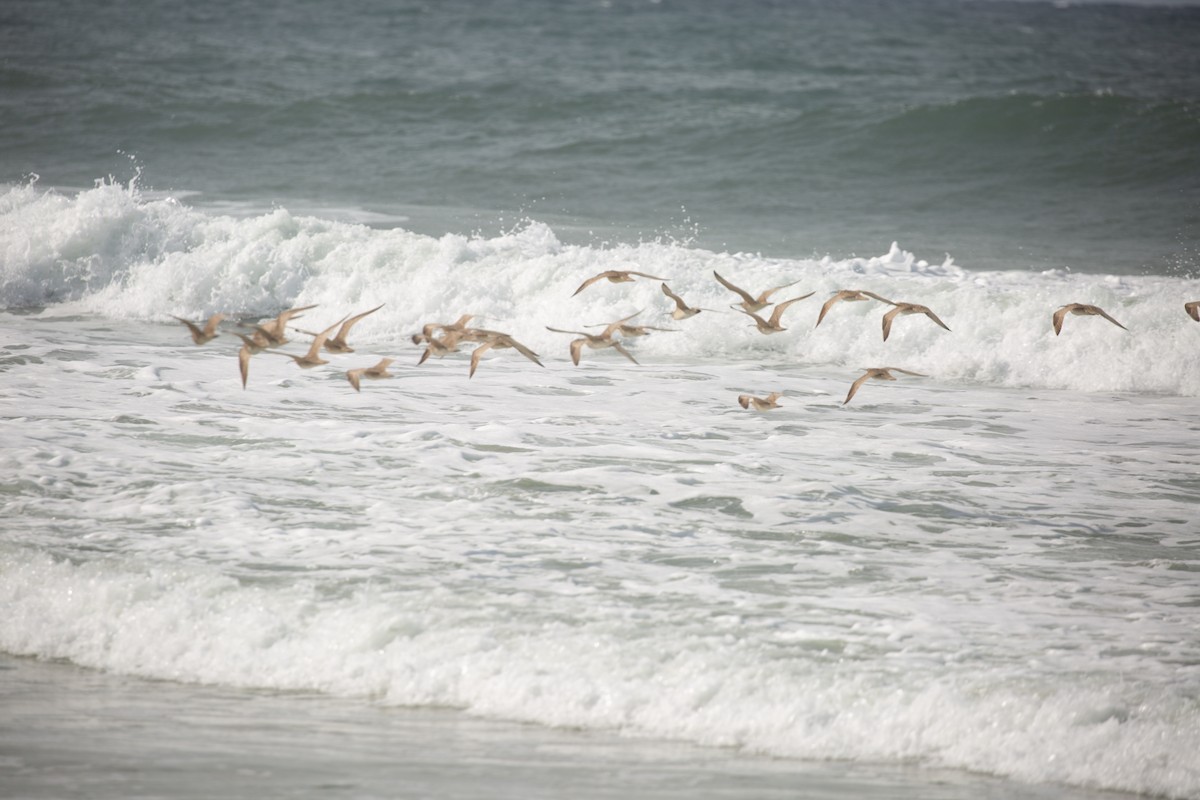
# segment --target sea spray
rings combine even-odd
[[[0,300],[5,308],[46,307],[45,314],[92,313],[115,319],[169,320],[169,314],[199,318],[216,311],[240,317],[269,316],[288,306],[316,304],[332,318],[383,303],[384,307],[355,330],[364,342],[399,344],[428,321],[450,321],[467,312],[487,327],[505,330],[540,352],[566,348],[567,341],[546,326],[573,330],[640,312],[637,322],[677,327],[681,333],[647,338],[638,345],[648,358],[701,361],[713,358],[859,367],[900,365],[947,380],[998,386],[1137,393],[1200,395],[1200,329],[1181,309],[1192,283],[1165,276],[1107,276],[1068,272],[974,272],[949,257],[929,262],[893,244],[883,256],[867,258],[778,259],[743,253],[720,253],[663,241],[595,247],[563,244],[546,224],[532,221],[499,236],[429,236],[290,214],[284,209],[245,218],[206,214],[170,198],[145,200],[135,186],[104,182],[70,197],[29,185],[10,188],[0,203],[0,246],[4,255]],[[816,293],[784,314],[785,333],[764,337],[730,305],[737,298],[713,279],[714,271],[753,291],[795,280],[793,293]],[[881,319],[887,307],[875,302],[840,305],[815,329],[816,310],[831,293],[844,288],[868,289],[889,299],[928,305],[952,330],[946,333],[922,317],[900,318],[888,342],[882,340]],[[634,269],[668,278],[669,287],[693,305],[717,309],[676,324],[668,318],[670,306],[657,281],[641,279],[631,284],[597,284],[572,297],[582,280],[609,269]],[[1092,318],[1069,318],[1061,336],[1054,336],[1050,318],[1057,308],[1073,301],[1100,305],[1130,330],[1123,331]]]

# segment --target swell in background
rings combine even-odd
[[[293,214],[284,209],[249,218],[205,213],[171,198],[147,199],[136,186],[105,182],[72,196],[26,184],[0,195],[0,305],[7,308],[46,307],[46,314],[90,312],[117,319],[170,320],[168,314],[199,318],[218,311],[234,316],[268,316],[289,305],[320,304],[315,324],[384,303],[384,308],[360,324],[355,335],[380,347],[412,348],[407,336],[427,322],[473,313],[489,327],[503,329],[543,353],[565,352],[567,339],[545,326],[574,330],[641,312],[637,321],[679,329],[638,343],[644,361],[730,359],[774,363],[905,366],[951,382],[1112,392],[1200,395],[1200,327],[1183,313],[1183,300],[1193,299],[1194,282],[1165,276],[1101,276],[1063,272],[982,272],[960,268],[949,258],[930,262],[894,244],[886,253],[869,258],[775,259],[755,254],[714,252],[670,239],[608,246],[565,244],[547,224],[530,220],[496,236],[426,235]],[[787,312],[785,333],[765,337],[728,304],[738,299],[714,280],[713,271],[753,291],[793,282],[778,298],[815,293]],[[813,327],[822,301],[841,288],[868,289],[891,299],[928,305],[953,329],[947,333],[921,316],[899,318],[887,343],[880,334],[884,307],[875,303],[838,304],[819,328]],[[615,286],[602,282],[573,297],[582,280],[606,269],[635,269],[664,278],[693,305],[711,310],[677,324],[667,316],[672,306],[653,279]],[[1068,318],[1061,336],[1055,336],[1049,320],[1056,307],[1074,302],[1099,304],[1130,330],[1123,331],[1098,318]]]
[[[182,195],[211,210],[348,209],[363,219],[408,217],[410,230],[426,234],[500,232],[527,214],[549,223],[563,242],[636,241],[666,232],[689,237],[706,250],[756,252],[775,257],[875,255],[892,241],[978,269],[1071,269],[1103,273],[1189,275],[1197,273],[1200,211],[1200,50],[1200,8],[924,0],[917,2],[690,2],[503,0],[465,5],[369,0],[346,10],[319,3],[89,3],[61,0],[53,4],[14,1],[1,12],[0,181],[16,183],[32,172],[50,186],[87,187],[97,175],[124,173],[130,152],[144,164],[143,185]]]

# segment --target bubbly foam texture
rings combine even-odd
[[[1100,392],[1200,395],[1200,327],[1183,313],[1192,283],[1171,277],[1120,277],[1064,272],[972,272],[949,259],[927,262],[893,244],[885,255],[870,258],[770,259],[744,253],[715,253],[669,242],[590,246],[562,244],[549,227],[536,221],[496,236],[430,236],[294,215],[283,209],[252,217],[210,216],[168,198],[146,199],[135,186],[104,182],[70,197],[32,185],[11,187],[0,199],[0,303],[7,307],[47,306],[46,314],[91,312],[117,319],[167,319],[167,314],[200,318],[220,310],[231,315],[271,315],[290,305],[320,304],[310,317],[314,326],[385,302],[385,307],[359,325],[356,335],[379,346],[402,342],[423,323],[474,313],[479,324],[504,330],[542,352],[565,350],[566,337],[546,331],[546,325],[574,330],[641,311],[638,322],[679,328],[680,333],[651,337],[637,344],[645,359],[733,359],[859,367],[893,365],[932,374],[942,381]],[[816,293],[787,312],[784,333],[765,337],[729,305],[739,299],[714,281],[712,271],[753,292],[796,281],[773,299]],[[876,303],[839,303],[815,330],[816,312],[833,291],[844,288],[868,289],[890,299],[927,305],[953,330],[948,334],[923,317],[900,317],[885,344],[880,331],[884,307]],[[603,281],[572,297],[582,280],[609,269],[634,269],[662,277],[692,305],[712,309],[678,324],[666,316],[672,307],[655,280],[613,286]],[[1068,317],[1061,337],[1050,327],[1053,310],[1072,301],[1100,305],[1129,329],[1127,333],[1096,317]]]
[[[311,582],[247,584],[200,568],[143,566],[117,558],[79,565],[32,554],[0,553],[0,598],[8,619],[0,628],[0,648],[151,677],[371,697],[390,704],[455,706],[484,715],[562,726],[599,727],[790,757],[878,760],[908,759],[1044,782],[1060,782],[1188,797],[1200,789],[1194,766],[1200,743],[1195,701],[1160,688],[1117,696],[1112,684],[1083,678],[1052,689],[1021,679],[1019,669],[964,663],[931,681],[912,664],[866,671],[833,658],[775,658],[768,640],[730,636],[721,631],[732,619],[710,619],[704,629],[685,613],[676,634],[643,639],[629,634],[637,620],[617,614],[533,625],[497,606],[477,606],[452,592],[379,591],[367,586],[332,599]],[[896,630],[897,640],[914,632]]]
[[[76,300],[36,316],[0,315],[12,335],[0,351],[5,445],[0,455],[0,649],[153,678],[372,698],[382,703],[455,706],[479,715],[732,746],[785,757],[904,760],[1046,781],[1196,797],[1198,735],[1193,447],[1182,432],[1200,425],[1192,398],[1035,392],[917,379],[866,386],[850,407],[840,401],[854,373],[841,367],[788,365],[767,336],[731,364],[671,342],[705,329],[650,336],[696,360],[687,364],[642,347],[643,369],[612,354],[592,354],[579,369],[546,347],[544,370],[512,354],[495,357],[468,380],[463,356],[417,366],[414,353],[392,365],[396,377],[352,391],[341,370],[373,362],[405,328],[363,325],[359,351],[314,370],[258,355],[242,390],[231,335],[197,348],[176,323],[58,316]],[[898,251],[869,269],[898,282],[953,279],[954,264],[921,265]],[[740,409],[738,393],[784,389],[781,409],[765,414]],[[593,308],[635,285],[593,287],[574,299]],[[532,230],[499,241],[550,259]],[[676,257],[691,257],[685,248],[654,245]],[[461,241],[494,251],[499,240]]]

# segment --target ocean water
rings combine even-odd
[[[1200,264],[1200,50],[1200,10],[1195,3],[1130,4],[913,0],[751,0],[491,0],[469,3],[365,0],[348,9],[315,0],[244,2],[12,0],[0,12],[0,182],[19,184],[35,173],[43,186],[82,189],[111,174],[125,182],[140,168],[142,184],[207,210],[252,215],[274,207],[432,234],[501,233],[523,218],[539,219],[573,244],[687,239],[706,249],[784,257],[878,255],[894,240],[932,260],[949,255],[972,268],[1195,275]]]
[[[638,797],[1200,797],[1200,466],[1200,327],[1182,307],[1200,296],[1196,280],[1198,9],[1189,6],[1014,3],[510,3],[479,4],[232,4],[6,4],[1,14],[0,166],[0,697],[0,787],[19,797],[239,796]],[[355,350],[306,371],[277,353],[302,353],[308,337],[252,358],[245,389],[237,368],[237,324],[313,304],[293,325],[311,331],[382,304],[351,332]],[[490,351],[469,378],[469,349],[421,363],[414,331],[468,313],[536,350],[541,366],[510,350]],[[611,350],[586,350],[573,366],[567,333],[630,316],[663,330],[625,341],[637,365]],[[712,273],[755,292],[789,283],[783,333],[760,335]],[[899,317],[885,343],[880,303],[837,303],[817,328],[821,304],[846,287],[929,306],[950,330],[919,316]],[[612,268],[656,275],[703,312],[675,321],[657,279],[576,287]],[[198,320],[226,313],[218,339],[198,347],[172,315]],[[1127,330],[1096,317],[1069,317],[1055,336],[1052,312],[1071,301],[1100,305]],[[392,377],[351,387],[344,372],[393,357]],[[921,373],[867,383],[845,404],[852,381],[875,365]],[[777,410],[743,410],[737,396],[782,391]]]

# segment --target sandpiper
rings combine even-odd
[[[738,403],[744,408],[749,409],[752,405],[755,410],[764,411],[779,407],[777,400],[782,396],[782,392],[773,392],[764,398],[744,394],[738,396]]]
[[[893,305],[892,301],[871,292],[863,290],[838,290],[829,300],[825,302],[820,311],[815,327],[819,326],[821,322],[833,306],[840,301],[852,302],[861,301],[872,299]]]
[[[896,380],[895,376],[891,374],[893,371],[903,373],[908,375],[925,377],[924,374],[894,367],[884,367],[882,368],[867,368],[864,374],[856,380],[852,384],[843,405],[848,404],[858,391],[861,386],[868,380],[872,379],[892,381]]]
[[[247,384],[249,364],[251,356],[259,353],[266,349],[266,345],[259,341],[257,338],[249,337],[236,331],[235,334],[242,340],[243,344],[238,353],[239,369],[244,390]]]
[[[216,313],[209,317],[203,328],[191,321],[177,316],[171,315],[173,318],[187,326],[193,341],[196,345],[202,345],[219,336],[217,332],[217,327],[226,315],[222,313]]]
[[[420,344],[424,342],[428,342],[433,336],[434,332],[440,330],[444,333],[452,332],[460,333],[465,329],[468,322],[476,317],[475,315],[467,314],[463,314],[456,322],[450,323],[442,323],[438,322],[428,323],[423,326],[421,332],[413,335],[411,337],[414,344]]]
[[[917,314],[923,314],[941,327],[948,331],[951,329],[943,322],[926,306],[911,303],[899,302],[892,302],[894,308],[883,315],[882,329],[884,342],[888,339],[893,321],[898,316]]]
[[[1097,306],[1077,303],[1073,303],[1061,307],[1053,314],[1052,321],[1056,336],[1060,335],[1064,319],[1067,314],[1083,316],[1100,316],[1124,330],[1128,329],[1104,311]]]
[[[289,342],[285,334],[287,323],[293,318],[297,318],[301,312],[315,308],[316,304],[307,306],[291,308],[279,313],[276,318],[260,325],[253,326],[256,332],[253,337],[259,344],[265,347],[277,347]]]
[[[301,356],[285,353],[281,354],[293,359],[301,368],[310,368],[328,363],[328,361],[320,358],[320,352],[327,336],[345,320],[344,316],[343,318],[316,335],[306,354]]]
[[[666,332],[678,332],[678,329],[674,329],[664,328],[646,325],[635,325],[622,323],[614,330],[626,338],[634,338],[649,335],[651,331]]]
[[[566,330],[546,326],[549,331],[572,334],[580,337],[571,342],[569,348],[573,363],[578,366],[580,359],[582,348],[586,346],[591,349],[601,349],[610,348],[615,349],[635,364],[639,364],[631,353],[623,347],[619,341],[612,338],[614,332],[619,329],[620,325],[637,315],[635,314],[607,325],[603,332],[599,334]]]
[[[671,291],[665,282],[661,284],[662,293],[674,301],[676,308],[671,312],[671,316],[677,320],[681,320],[689,318],[705,310],[713,310],[696,307],[689,307],[682,298]]]
[[[430,356],[443,357],[449,353],[457,351],[459,342],[464,338],[461,330],[453,330],[446,328],[441,337],[428,336],[422,339],[414,334],[413,341],[419,343],[423,340],[427,345],[417,364],[423,364]]]
[[[483,343],[472,352],[469,374],[469,378],[473,376],[484,353],[491,349],[516,349],[519,353],[540,366],[544,366],[536,353],[507,334],[489,331],[487,337],[483,339]]]
[[[360,382],[361,378],[379,379],[383,378],[393,377],[392,373],[388,372],[387,367],[395,360],[391,358],[382,358],[378,363],[371,367],[351,369],[346,372],[347,379],[356,391],[360,391]]]
[[[755,325],[760,332],[767,335],[787,330],[779,323],[782,315],[790,305],[814,294],[810,293],[775,305],[769,321],[752,312],[744,310],[735,305],[734,308],[751,317],[754,321]]]
[[[663,281],[667,279],[632,270],[609,270],[600,273],[584,281],[571,296],[575,296],[589,286],[601,280],[607,280],[612,283],[631,282],[635,280],[634,276],[655,280]]]
[[[346,339],[351,329],[358,321],[382,308],[382,304],[370,310],[351,317],[344,322],[335,336],[329,337],[325,340],[324,347],[326,351],[334,353],[351,353],[355,351],[347,344]],[[308,335],[316,336],[312,332],[295,329]]]
[[[770,305],[769,297],[776,292],[789,286],[794,285],[797,281],[771,288],[762,292],[756,298],[746,291],[729,282],[714,270],[713,275],[724,287],[744,298],[738,305],[747,312],[754,313]]]

